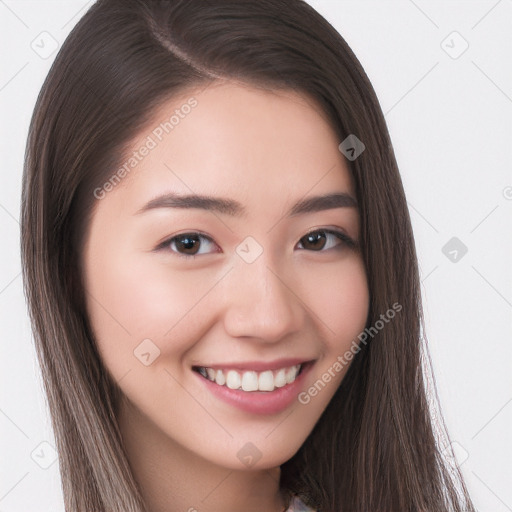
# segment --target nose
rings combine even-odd
[[[224,284],[225,302],[224,326],[227,334],[233,337],[248,337],[265,342],[276,342],[293,333],[303,330],[306,313],[297,281],[289,284],[284,274],[270,268],[266,259],[262,255],[257,260],[250,264],[240,261],[230,273]]]

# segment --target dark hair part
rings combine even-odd
[[[101,362],[86,315],[80,261],[81,245],[97,200],[93,191],[104,183],[123,160],[128,145],[149,121],[155,108],[176,95],[223,79],[273,89],[293,89],[316,101],[331,122],[340,142],[352,133],[364,142],[367,150],[354,161],[347,161],[354,181],[360,210],[362,250],[370,291],[369,327],[396,301],[404,309],[361,349],[321,418],[299,451],[281,467],[281,486],[323,512],[474,511],[458,467],[447,465],[431,419],[425,381],[428,358],[422,335],[423,321],[417,259],[407,204],[387,128],[375,92],[360,63],[339,33],[303,0],[100,0],[86,13],[63,44],[38,97],[30,129],[25,161],[21,218],[24,283],[60,461],[66,511],[140,511],[147,510],[128,463],[115,416],[120,392]]]

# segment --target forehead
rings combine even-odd
[[[150,199],[168,191],[184,194],[197,193],[233,197],[256,210],[264,205],[268,209],[269,204],[281,206],[310,192],[315,195],[334,191],[345,191],[353,194],[352,182],[346,162],[338,149],[339,141],[325,114],[313,99],[292,90],[278,91],[227,82],[211,84],[203,90],[194,89],[176,96],[160,106],[151,120],[134,141],[124,160],[136,158],[133,167],[126,166],[126,177],[114,193],[123,204],[132,206],[133,212]]]

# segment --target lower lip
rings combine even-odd
[[[226,386],[221,386],[207,379],[198,373],[193,371],[205,386],[217,397],[223,401],[238,408],[246,412],[256,414],[265,414],[269,415],[278,413],[284,410],[290,406],[300,393],[304,380],[313,363],[306,363],[301,372],[293,382],[271,392],[256,391],[248,392],[231,389]]]

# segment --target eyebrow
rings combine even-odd
[[[180,195],[173,193],[166,193],[151,200],[135,213],[138,214],[161,208],[181,208],[185,209],[196,208],[219,213],[240,217],[246,215],[245,207],[240,203],[234,200],[225,198],[202,195]],[[288,212],[288,216],[292,216],[343,207],[357,208],[357,202],[353,196],[345,192],[337,192],[329,194],[309,197],[298,201]]]

